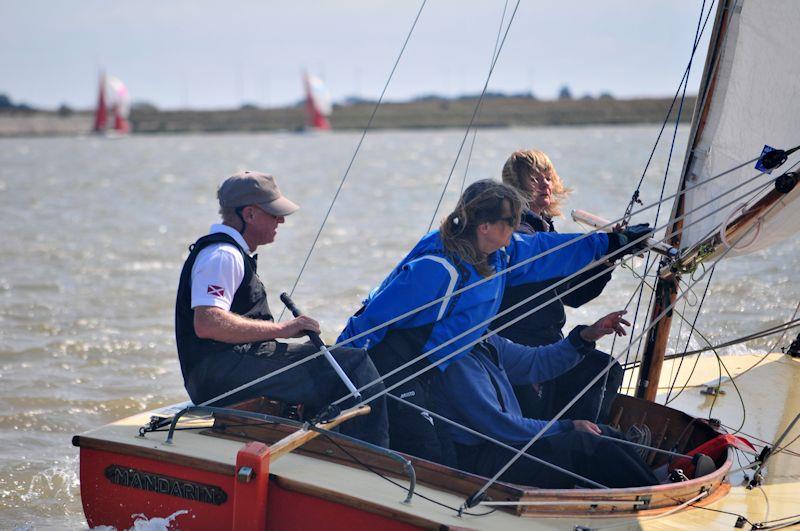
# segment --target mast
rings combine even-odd
[[[99,132],[105,130],[107,119],[107,111],[105,97],[106,82],[105,77],[105,73],[101,72],[100,76],[98,100],[95,114],[95,118],[93,128],[93,132]]]
[[[692,121],[692,129],[683,168],[678,194],[674,203],[667,234],[672,234],[669,240],[670,245],[676,248],[680,248],[683,224],[683,219],[676,219],[684,215],[685,202],[683,193],[696,153],[697,145],[705,126],[716,83],[720,53],[724,42],[731,7],[734,0],[722,0],[718,5],[714,26],[710,41],[697,104]],[[677,295],[679,275],[661,267],[664,273],[660,274],[655,287],[654,301],[650,313],[650,324],[656,323],[648,332],[635,391],[635,397],[654,401],[656,396],[672,320],[671,310],[658,320],[660,315],[674,304]]]

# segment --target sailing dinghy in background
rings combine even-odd
[[[800,84],[800,65],[794,56],[800,47],[800,9],[793,1],[730,0],[719,3],[680,185],[664,239],[680,251],[661,260],[650,323],[636,334],[646,338],[644,351],[628,368],[639,375],[632,396],[619,395],[612,411],[612,425],[646,434],[641,453],[653,468],[672,470],[674,482],[650,487],[620,489],[584,488],[548,490],[494,481],[355,441],[329,431],[330,423],[308,424],[302,409],[260,398],[229,408],[178,405],[136,415],[74,437],[73,443],[80,447],[81,496],[88,524],[130,528],[138,518],[166,518],[179,528],[292,529],[362,529],[531,528],[689,528],[726,529],[749,526],[770,530],[800,523],[800,454],[790,448],[800,436],[800,361],[778,353],[711,358],[698,355],[680,393],[668,406],[658,403],[675,383],[659,375],[680,372],[681,359],[665,359],[664,352],[674,305],[721,259],[772,244],[776,236],[795,234],[800,228],[794,170],[800,159],[794,147],[800,144],[800,99],[794,94]],[[715,396],[700,394],[698,388],[714,384]],[[353,409],[334,419],[334,424],[362,411]],[[755,414],[745,416],[736,392]],[[775,148],[775,155],[760,157],[765,144]],[[700,468],[699,452],[711,457]],[[723,361],[730,379],[720,377]],[[750,439],[756,451],[736,435]]]
[[[110,137],[117,137],[129,134],[131,130],[130,123],[128,119],[130,111],[130,98],[127,88],[121,80],[113,76],[108,76],[101,72],[100,76],[98,100],[95,113],[93,132]],[[109,123],[109,106],[111,113],[111,123]]]
[[[304,72],[303,80],[306,97],[306,128],[317,131],[326,131],[331,129],[331,125],[329,120],[332,110],[332,106],[330,92],[320,78]]]

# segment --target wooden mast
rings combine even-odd
[[[719,54],[724,41],[732,0],[724,0],[719,3],[704,70],[698,103],[695,109],[692,124],[692,129],[683,168],[679,193],[674,203],[667,234],[672,234],[669,240],[670,245],[679,249],[681,240],[683,221],[684,207],[684,192],[695,155],[695,150],[706,122],[714,89],[716,85]],[[650,313],[650,324],[653,325],[648,332],[635,391],[636,397],[654,401],[656,396],[672,320],[672,307],[676,299],[679,276],[669,271],[660,275],[655,288],[654,300]],[[660,316],[669,309],[663,317]]]

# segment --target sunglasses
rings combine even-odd
[[[497,221],[501,221],[505,222],[508,226],[512,228],[516,228],[518,223],[516,218],[512,216],[508,216],[510,217],[502,217],[496,220]]]

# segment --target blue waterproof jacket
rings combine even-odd
[[[605,233],[593,234],[514,269],[510,268],[559,245],[584,235],[578,234],[538,233],[530,235],[515,233],[507,247],[492,254],[489,258],[497,272],[509,271],[452,297],[454,292],[483,280],[472,265],[447,256],[438,230],[425,235],[379,286],[370,292],[361,310],[349,319],[337,341],[341,342],[442,297],[447,298],[422,310],[376,330],[352,342],[349,346],[367,348],[373,360],[382,374],[426,352],[429,361],[435,362],[462,348],[461,352],[438,366],[442,372],[456,359],[467,354],[470,348],[487,330],[489,321],[498,313],[505,287],[570,275],[608,252],[609,240]]]
[[[531,384],[549,380],[564,373],[578,363],[587,349],[592,349],[595,344],[583,341],[576,332],[556,343],[538,347],[529,347],[517,344],[497,335],[491,337],[434,378],[432,387],[434,408],[436,412],[460,424],[510,445],[525,444],[542,429],[548,421],[524,417],[511,385]],[[467,445],[475,445],[485,443],[484,439],[448,424],[447,429],[455,443]],[[544,437],[573,429],[572,420],[559,420],[550,427]]]

